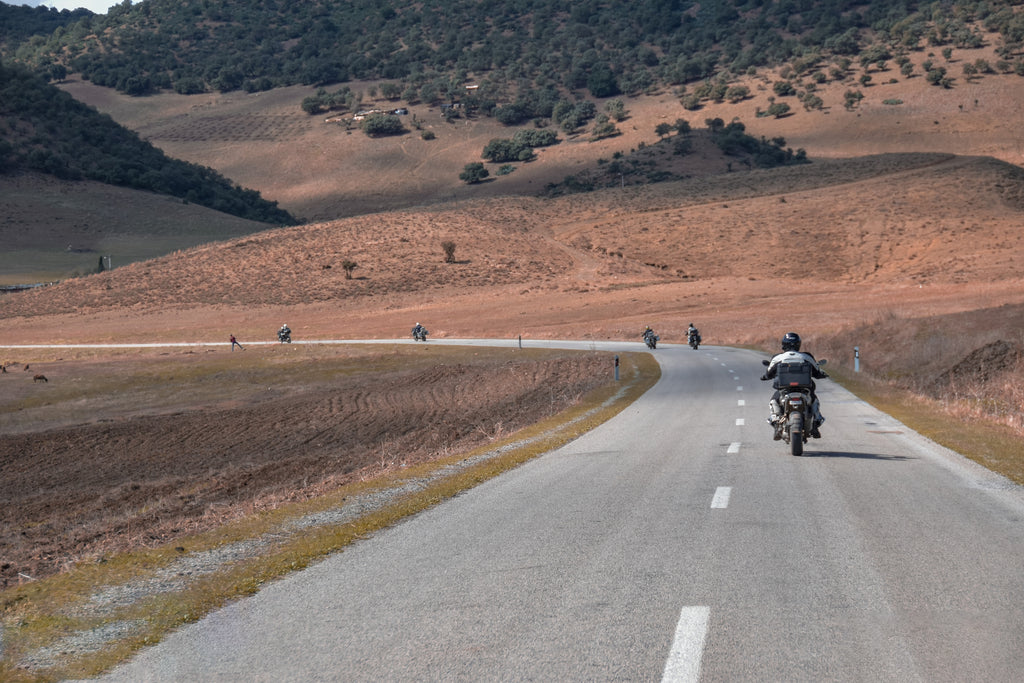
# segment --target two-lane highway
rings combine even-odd
[[[802,458],[793,458],[764,422],[770,388],[759,381],[761,356],[744,350],[665,346],[654,351],[664,370],[661,382],[623,413],[572,443],[431,509],[174,633],[108,676],[123,681],[440,680],[1019,680],[1024,664],[1024,499],[1020,488],[934,445],[827,381],[818,383],[827,422]],[[598,348],[641,349],[639,343]]]

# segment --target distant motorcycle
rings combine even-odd
[[[277,334],[280,343],[291,343],[291,333],[290,329],[280,329]]]
[[[654,334],[652,330],[646,330],[643,335],[643,339],[649,349],[656,349],[657,343],[660,338],[658,335]]]
[[[421,325],[416,325],[412,330],[412,336],[415,341],[421,341],[426,342],[427,340],[428,330]]]
[[[779,403],[783,411],[774,424],[776,438],[784,441],[789,445],[792,456],[802,456],[803,447],[810,437],[814,424],[812,389],[813,387],[812,364],[806,361],[778,363],[774,386],[779,390]],[[816,362],[822,367],[828,362],[823,359]],[[767,360],[762,360],[765,367],[771,363]]]
[[[698,351],[701,341],[701,335],[697,332],[693,332],[688,335],[688,343],[691,348]]]

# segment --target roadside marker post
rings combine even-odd
[[[859,346],[854,346],[854,372],[860,372],[860,357]]]
[[[614,361],[614,367],[615,381],[619,381],[620,377],[619,372],[619,356],[615,354]]]

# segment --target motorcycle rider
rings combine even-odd
[[[692,322],[689,325],[687,332],[687,338],[688,342],[694,338],[695,336],[699,339],[700,336],[699,331]]]
[[[291,331],[285,322],[282,326],[278,332],[278,338],[283,342],[285,339],[290,338]]]
[[[647,326],[642,334],[642,340],[647,344],[649,337],[655,337],[655,334],[650,326]]]
[[[759,379],[767,380],[776,378],[779,364],[785,362],[792,362],[803,361],[810,364],[812,378],[821,379],[829,377],[826,373],[822,371],[813,355],[806,351],[800,352],[801,340],[797,333],[789,332],[784,335],[781,342],[782,353],[776,355],[772,358],[766,371]],[[819,427],[824,423],[825,419],[820,412],[820,405],[816,392],[816,386],[812,379],[810,390],[812,402],[811,406],[814,420],[810,434],[812,438],[821,438]],[[770,401],[771,416],[767,420],[775,429],[778,437],[779,421],[784,414],[780,401],[780,391],[777,383],[773,383],[775,391]]]
[[[418,321],[412,329],[412,335],[414,339],[418,339],[423,338],[425,341],[425,336],[427,333],[427,331]]]

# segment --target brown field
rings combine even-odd
[[[21,367],[9,367],[0,404],[0,496],[5,502],[2,513],[0,586],[20,583],[19,574],[40,578],[85,560],[95,561],[120,550],[158,545],[288,502],[306,500],[345,484],[469,449],[553,414],[608,378],[609,360],[599,355],[479,350],[471,354],[426,347],[381,350],[355,347],[268,346],[232,352],[65,352],[61,361],[32,365],[32,370],[44,370],[50,382],[37,385]]]
[[[487,391],[458,392],[448,430],[422,452],[463,447],[477,425],[524,424],[539,415],[526,409],[550,383],[570,399],[588,386],[589,360],[546,360],[524,366],[527,383],[504,382],[508,359],[460,360],[458,372],[438,368],[429,354],[383,376],[357,375],[344,393],[367,397],[356,412],[369,421],[390,416],[349,448],[335,425],[352,407],[337,401],[333,384],[350,357],[312,356],[325,375],[254,377],[296,347],[228,354],[227,337],[268,340],[286,320],[298,339],[394,338],[422,321],[436,337],[635,339],[648,323],[668,342],[680,342],[690,321],[700,326],[706,343],[771,347],[784,331],[799,331],[810,349],[849,370],[855,343],[872,375],[944,399],[950,371],[988,344],[1006,342],[987,377],[963,400],[978,406],[1020,384],[1024,195],[1023,78],[994,74],[944,90],[893,73],[877,73],[860,106],[849,112],[840,104],[848,83],[822,89],[827,108],[774,120],[755,116],[768,102],[770,76],[753,78],[754,99],[687,112],[671,92],[626,100],[630,115],[618,137],[593,143],[581,135],[539,152],[539,159],[480,186],[465,186],[456,176],[492,138],[512,135],[489,118],[445,124],[435,109],[413,107],[411,111],[437,138],[426,142],[416,133],[379,141],[301,112],[299,102],[311,90],[297,87],[261,94],[162,95],[134,101],[74,80],[64,87],[177,157],[211,166],[309,221],[300,227],[264,231],[164,199],[92,187],[98,202],[87,211],[65,208],[55,199],[83,188],[30,178],[2,180],[5,203],[12,182],[29,189],[0,230],[9,244],[25,225],[61,250],[68,242],[104,250],[112,228],[173,235],[180,220],[180,244],[107,272],[0,299],[8,340],[15,344],[223,341],[215,353],[157,355],[8,349],[0,422],[7,439],[0,461],[4,480],[23,492],[48,491],[89,502],[88,510],[25,499],[25,517],[4,505],[8,548],[40,548],[3,568],[5,580],[26,569],[46,574],[88,554],[164,540],[207,520],[321,490],[373,465],[382,451],[400,450],[404,429],[421,436],[438,420],[434,403],[470,386],[508,387],[477,417],[469,411]],[[653,132],[657,123],[686,118],[699,130],[707,117],[742,120],[754,136],[784,136],[789,147],[805,149],[813,164],[747,172],[699,140],[692,155],[674,158]],[[555,198],[537,196],[548,183],[596,169],[616,153],[655,160],[685,179]],[[275,477],[276,444],[301,443],[319,424],[335,435],[314,456],[289,458],[287,476]],[[146,392],[150,376],[161,387],[138,414],[94,391],[74,404],[76,384]],[[176,452],[190,464],[179,481],[124,473],[160,453]],[[1020,430],[1021,399],[1018,395],[991,417]],[[408,374],[429,389],[410,407],[401,388]],[[456,242],[456,263],[445,263],[440,244]],[[75,405],[75,423],[56,416],[54,407]],[[27,204],[33,182],[47,190],[44,201]],[[32,382],[24,364],[47,375],[47,384]],[[88,488],[75,489],[84,469],[91,473]],[[349,280],[341,265],[346,259],[358,264]],[[249,488],[257,479],[269,482],[258,495]],[[956,60],[992,55],[957,51]],[[121,216],[103,214],[101,205],[119,207]],[[204,467],[219,468],[206,487]],[[18,249],[47,250],[30,240]],[[129,513],[98,514],[106,506]]]

